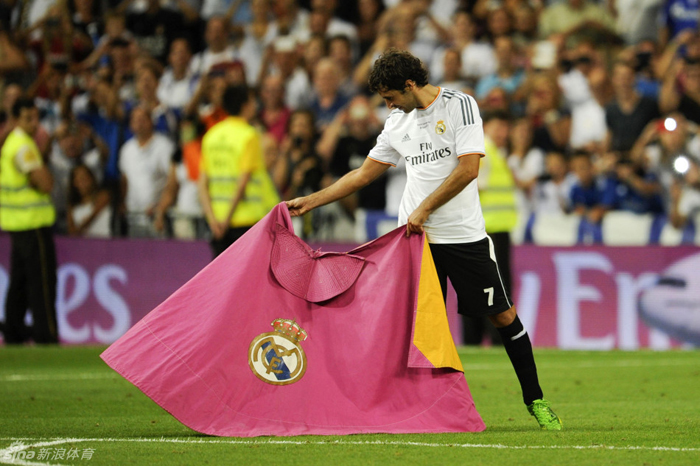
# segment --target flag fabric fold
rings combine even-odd
[[[101,355],[105,362],[188,427],[205,434],[235,437],[309,435],[338,435],[358,433],[422,433],[482,431],[485,427],[473,403],[451,335],[430,251],[423,235],[406,236],[402,227],[345,254],[314,251],[294,234],[287,207],[280,204],[226,251],[139,322]]]

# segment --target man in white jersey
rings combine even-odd
[[[399,211],[399,224],[406,224],[406,234],[426,232],[444,295],[448,276],[461,302],[469,304],[458,307],[460,311],[471,316],[487,316],[499,331],[522,388],[524,401],[531,415],[536,418],[542,429],[561,430],[562,423],[543,398],[529,336],[520,321],[503,285],[495,258],[493,244],[486,233],[476,181],[481,157],[485,156],[483,127],[476,101],[462,92],[436,87],[428,83],[426,69],[420,60],[407,52],[390,49],[377,59],[369,77],[369,89],[379,94],[392,111],[386,121],[384,129],[361,167],[348,173],[331,186],[310,195],[285,202],[292,216],[299,216],[315,208],[345,197],[370,183],[403,158],[407,172],[407,182]]]

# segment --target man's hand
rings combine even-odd
[[[408,218],[406,226],[406,236],[409,237],[411,233],[423,233],[424,230],[423,225],[427,220],[430,214],[429,212],[419,206],[416,210],[414,210]]]
[[[308,196],[293,199],[289,201],[285,201],[290,214],[293,217],[301,216],[313,209],[309,205]]]

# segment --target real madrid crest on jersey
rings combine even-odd
[[[257,336],[251,343],[249,349],[249,365],[254,374],[261,380],[267,383],[275,385],[284,385],[296,382],[302,378],[306,370],[307,363],[305,354],[300,343],[307,339],[308,335],[296,322],[285,319],[277,319],[270,324],[275,331]]]
[[[436,125],[435,130],[436,134],[442,135],[441,134],[445,133],[446,129],[446,126],[443,120],[439,120]]]

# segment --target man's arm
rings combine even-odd
[[[453,198],[478,176],[480,158],[482,154],[469,154],[460,157],[458,165],[435,191],[425,198],[417,208],[412,212],[408,218],[406,227],[407,237],[412,233],[422,233],[424,224],[430,214]]]
[[[243,198],[245,194],[245,190],[247,185],[251,178],[252,174],[249,170],[248,172],[243,173],[239,179],[238,187],[234,196],[231,203],[226,219],[222,222],[221,227],[225,232],[230,226],[232,218],[239,203]]]
[[[367,157],[360,168],[350,171],[333,184],[326,188],[310,195],[304,197],[296,198],[285,202],[288,208],[291,216],[300,216],[316,208],[330,203],[345,197],[357,191],[372,182],[385,172],[391,165],[382,163]]]
[[[42,166],[33,170],[28,174],[30,183],[33,187],[45,194],[51,194],[53,187],[53,177],[51,173],[48,168],[44,164]]]

